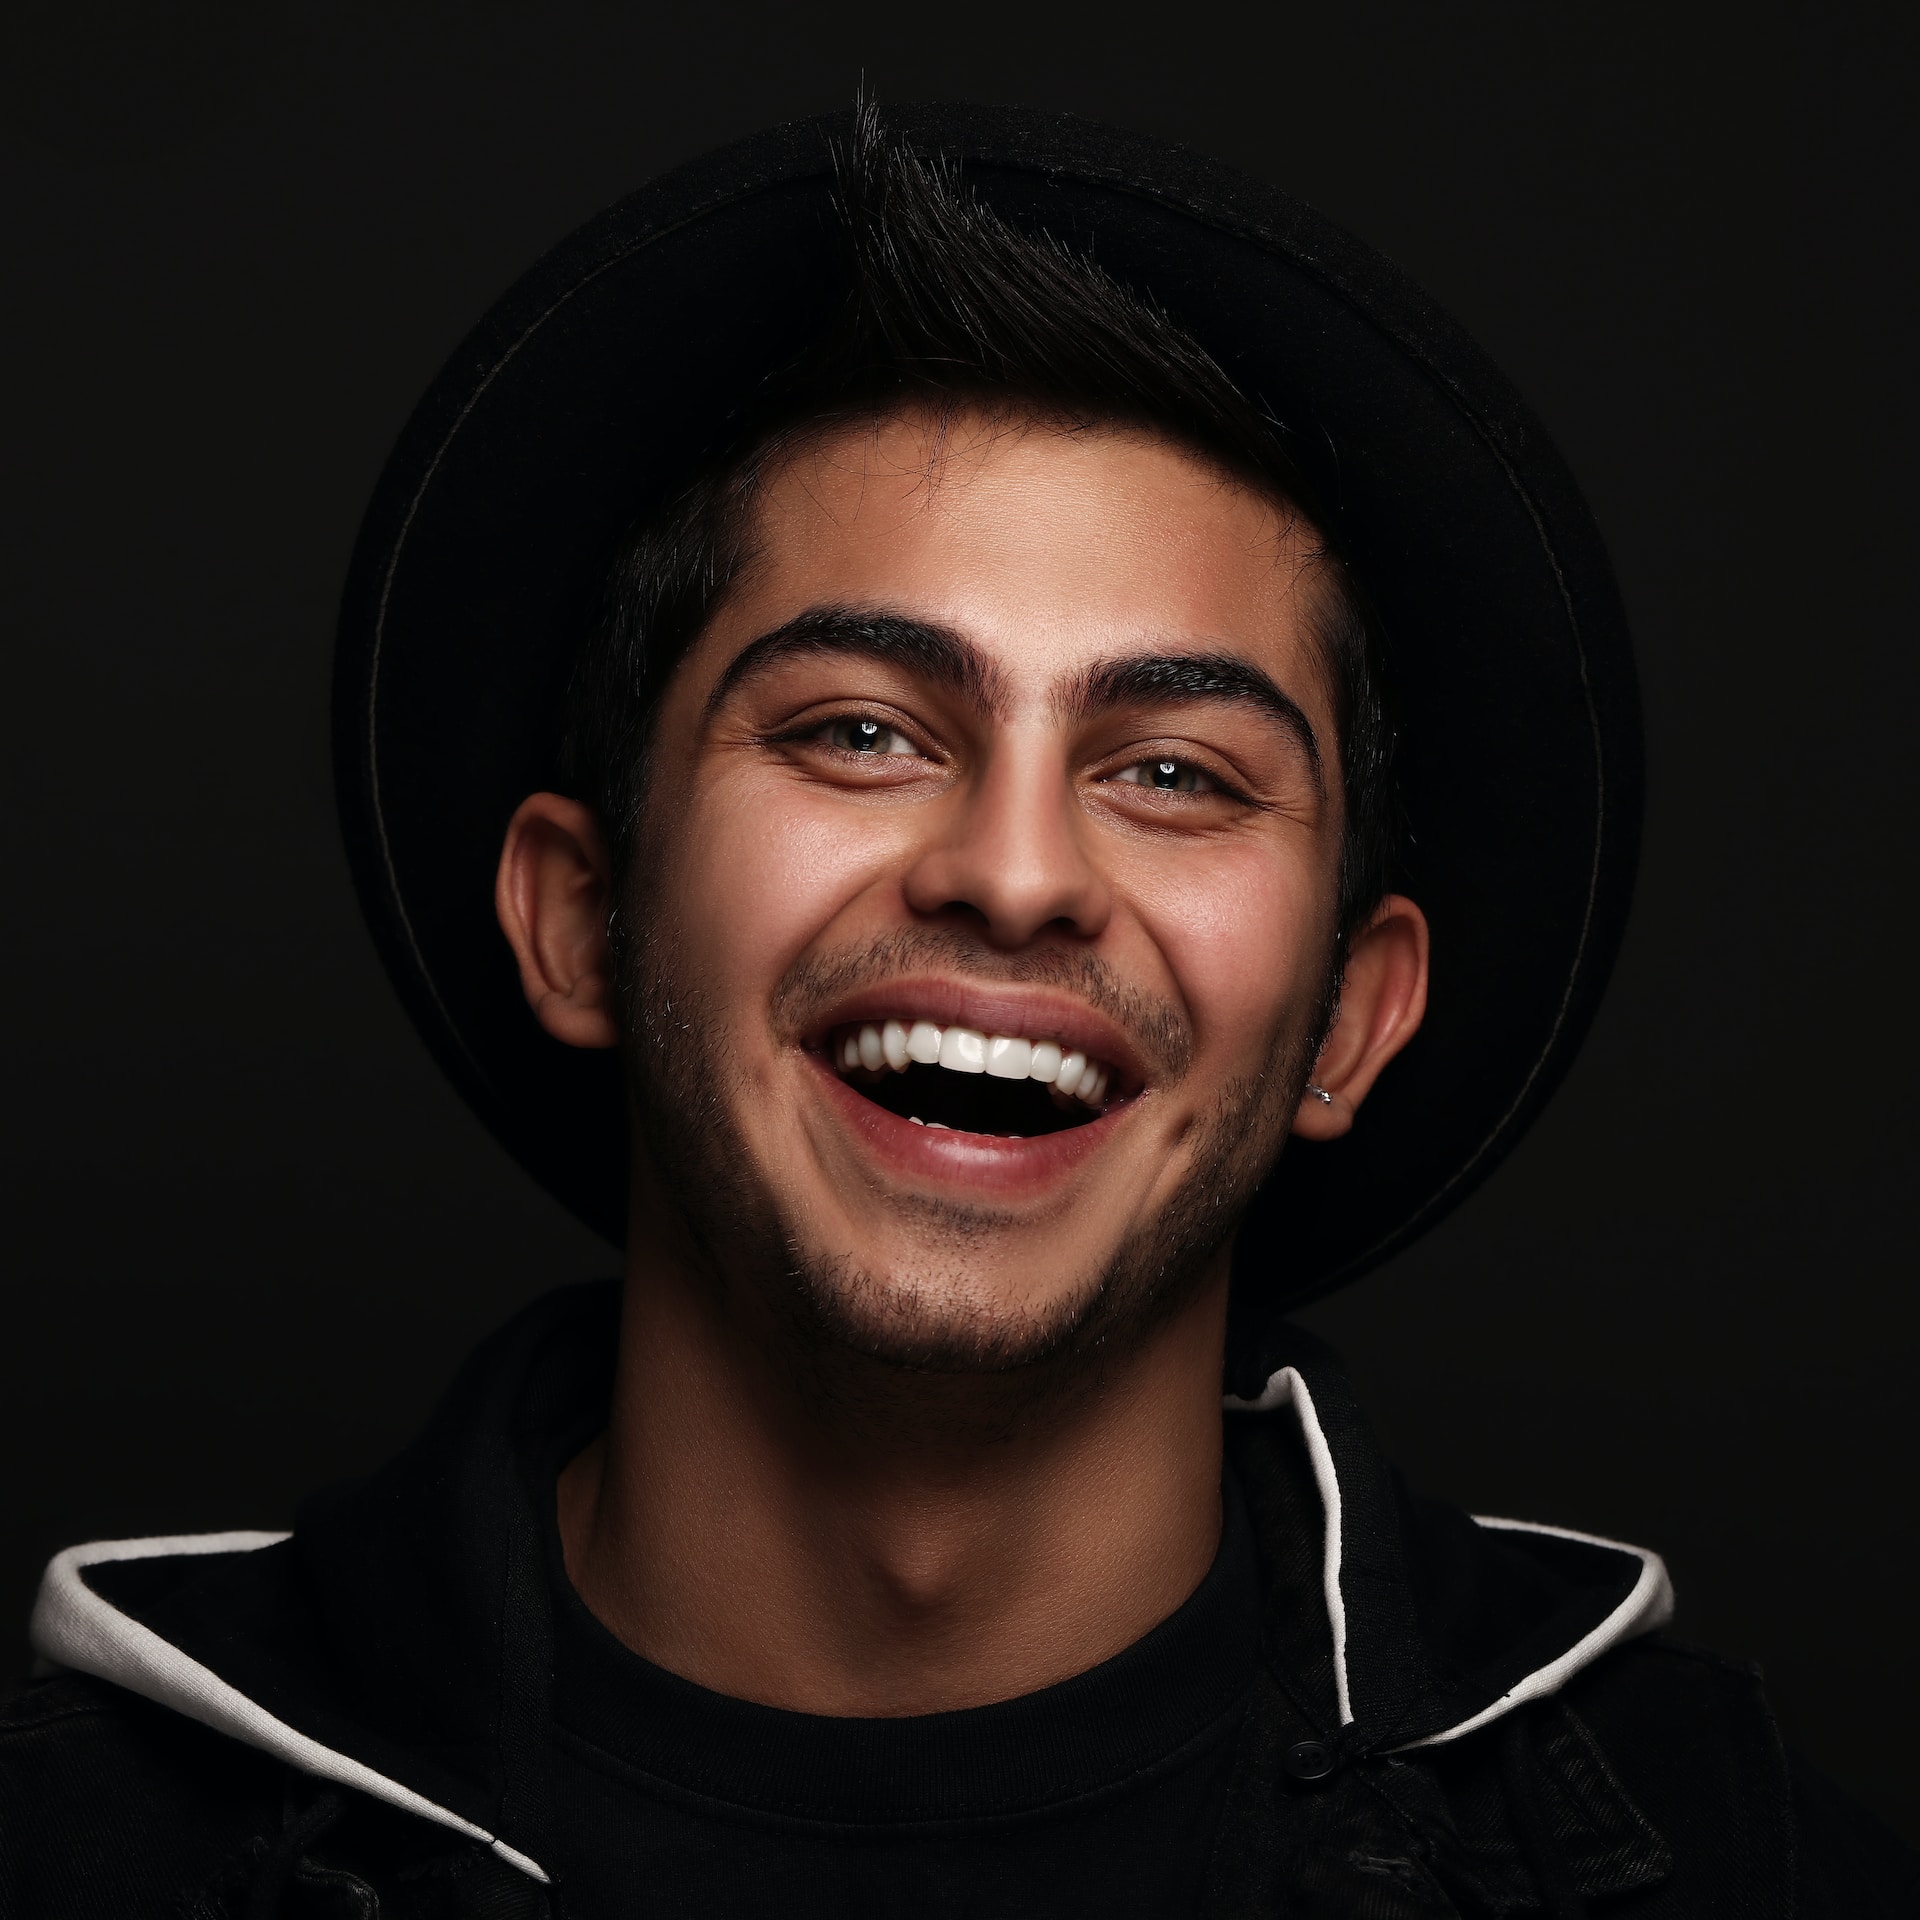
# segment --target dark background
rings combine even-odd
[[[407,1435],[474,1337],[536,1291],[613,1263],[510,1165],[444,1086],[392,1001],[359,923],[333,826],[325,731],[331,618],[359,511],[408,408],[471,321],[552,240],[654,171],[772,120],[847,104],[862,68],[883,100],[961,95],[1057,106],[1191,142],[1286,186],[1394,255],[1486,344],[1557,434],[1610,539],[1641,642],[1652,766],[1646,866],[1610,1002],[1566,1088],[1507,1168],[1418,1248],[1309,1317],[1346,1349],[1391,1445],[1419,1483],[1483,1511],[1543,1518],[1659,1546],[1676,1573],[1681,1633],[1761,1658],[1791,1737],[1920,1841],[1914,1472],[1914,790],[1912,10],[1500,5],[864,6],[100,6],[17,3],[5,55],[0,810],[5,915],[0,1122],[0,1674],[25,1668],[25,1612],[45,1554],[87,1536],[286,1523],[302,1488],[370,1465]]]

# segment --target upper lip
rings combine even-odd
[[[1120,1026],[1074,997],[1050,989],[984,984],[926,976],[906,976],[864,989],[835,1004],[810,1036],[816,1046],[835,1028],[896,1017],[910,1023],[921,1018],[943,1027],[958,1025],[989,1035],[1019,1036],[1036,1042],[1049,1039],[1107,1065],[1127,1091],[1137,1090],[1147,1078],[1138,1050]]]

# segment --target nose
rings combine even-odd
[[[1086,844],[1087,822],[1077,806],[1066,767],[1040,743],[1029,741],[999,747],[910,868],[904,885],[907,902],[916,913],[931,916],[961,912],[982,922],[990,943],[1009,950],[1023,945],[1047,928],[1095,939],[1109,923],[1112,895]]]

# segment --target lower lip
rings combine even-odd
[[[833,1072],[820,1055],[806,1055],[829,1102],[873,1154],[895,1172],[922,1185],[930,1183],[1010,1198],[1044,1191],[1066,1179],[1112,1138],[1129,1103],[1119,1103],[1086,1123],[1044,1135],[1012,1139],[915,1124],[866,1099]]]

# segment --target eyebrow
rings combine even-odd
[[[810,609],[749,643],[729,664],[705,705],[708,718],[743,684],[791,658],[829,653],[897,665],[964,698],[983,713],[998,714],[1004,707],[1004,683],[998,668],[976,646],[948,627],[906,616],[823,605]]]
[[[1316,787],[1324,789],[1324,762],[1317,736],[1304,710],[1267,674],[1238,656],[1222,653],[1136,654],[1095,664],[1084,671],[1061,700],[1062,708],[1078,720],[1125,706],[1172,700],[1232,702],[1253,705],[1289,737],[1308,761]]]
[[[984,714],[999,715],[1005,708],[1005,681],[997,665],[961,634],[940,624],[902,615],[823,605],[808,610],[750,642],[727,666],[705,705],[709,719],[740,686],[789,659],[822,654],[849,656],[900,666],[960,696]],[[1132,655],[1093,664],[1056,701],[1057,708],[1078,721],[1122,707],[1166,700],[1236,702],[1254,705],[1298,747],[1308,763],[1317,788],[1324,790],[1324,764],[1317,737],[1303,709],[1269,675],[1238,656],[1218,652]]]

